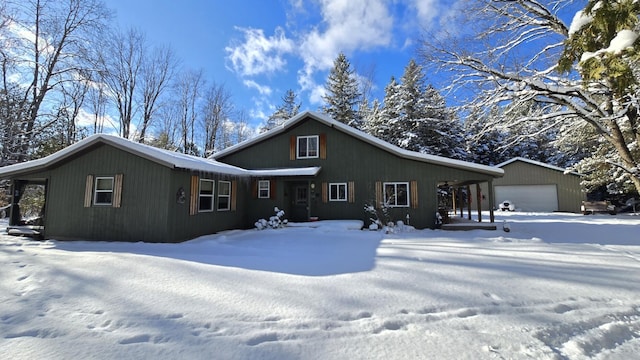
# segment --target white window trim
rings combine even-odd
[[[113,204],[113,198],[115,182],[115,178],[111,176],[111,177],[107,176],[104,176],[100,177],[96,177],[94,183],[94,189],[93,204],[99,206],[112,206]],[[110,193],[112,194],[111,198],[111,202],[105,203],[99,203],[97,197],[98,193]],[[98,184],[100,180],[104,180],[105,179],[110,179],[111,181],[111,189],[109,190],[99,190],[98,188]]]
[[[397,207],[401,208],[410,207],[410,191],[409,182],[387,182],[383,183],[383,195],[386,202],[388,198],[386,191],[388,185],[393,185],[394,187],[394,204],[387,204],[387,206],[392,207]],[[397,205],[398,201],[397,196],[398,190],[397,192],[398,185],[405,185],[406,187],[406,200],[407,204],[405,205]]]
[[[258,188],[257,190],[258,194],[258,198],[265,199],[271,198],[270,197],[270,180],[259,180],[258,183]],[[265,191],[266,189],[266,196],[261,196],[261,191]],[[266,184],[266,188],[262,186]]]
[[[345,183],[329,183],[329,201],[332,202],[346,202],[348,198],[348,189],[346,181]],[[339,196],[339,189],[340,187],[344,187],[344,198],[332,198],[332,193],[331,189],[334,185],[338,188],[336,192]]]
[[[217,198],[216,209],[219,211],[229,211],[231,208],[231,194],[233,190],[232,187],[232,183],[229,181],[218,180],[218,194]],[[220,194],[220,190],[222,189],[221,183],[222,185],[223,183],[228,184],[229,193],[227,194]],[[221,208],[219,199],[221,198],[227,198],[227,207],[225,208]]]
[[[215,180],[207,179],[199,179],[198,198],[198,212],[211,212],[214,210],[215,198]],[[204,182],[208,182],[212,184],[212,193],[210,194],[202,194],[201,190],[202,188],[202,183]],[[211,198],[211,208],[209,209],[202,209],[201,206],[201,199],[206,197],[207,198]]]
[[[306,159],[319,158],[319,151],[320,153],[319,145],[320,147],[319,140],[319,136],[317,135],[311,135],[307,136],[297,136],[296,143],[296,155],[297,159]],[[314,139],[316,144],[316,152],[315,156],[310,156],[308,155],[309,151],[309,141],[310,139]],[[303,139],[307,139],[306,154],[308,154],[304,156],[300,156],[300,140]]]

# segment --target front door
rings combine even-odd
[[[291,221],[297,222],[308,221],[309,213],[309,191],[307,183],[298,183],[293,185],[293,195],[292,199],[293,203],[292,206]]]

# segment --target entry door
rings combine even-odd
[[[308,221],[309,191],[307,183],[303,185],[297,184],[293,186],[294,194],[292,208],[291,220],[297,222],[304,221]]]

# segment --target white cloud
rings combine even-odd
[[[417,21],[424,27],[428,27],[434,19],[439,12],[438,7],[438,0],[411,0],[411,5],[416,11]]]
[[[387,46],[392,42],[393,17],[389,12],[386,1],[380,0],[349,1],[337,0],[321,0],[320,4],[324,27],[321,29],[317,27],[304,36],[301,41],[301,54],[307,68],[315,70],[325,70],[330,68],[339,52],[348,53],[357,50],[365,50]]]
[[[244,33],[245,41],[239,45],[225,47],[225,50],[228,54],[228,60],[230,60],[233,70],[243,76],[250,76],[279,71],[287,64],[284,55],[291,52],[294,48],[294,42],[286,37],[283,29],[279,27],[275,29],[274,36],[266,37],[262,29],[244,28],[236,28]]]
[[[265,95],[267,96],[271,95],[272,91],[272,89],[268,86],[259,84],[253,80],[244,80],[243,82],[245,86],[256,89],[261,95]]]

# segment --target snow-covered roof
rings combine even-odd
[[[558,171],[565,173],[569,173],[575,175],[580,175],[580,174],[572,171],[568,171],[567,169],[556,166],[538,161],[533,160],[521,157],[515,157],[495,166],[501,168],[509,164],[519,161],[539,166]]]
[[[170,168],[177,168],[208,172],[233,175],[241,175],[250,176],[250,172],[244,169],[210,159],[193,156],[162,149],[135,142],[116,136],[104,134],[95,134],[44,158],[7,166],[0,168],[0,176],[6,176],[45,169],[86,149],[97,144],[107,144]]]
[[[305,111],[297,115],[281,125],[257,136],[216,153],[212,157],[217,159],[236,152],[284,132],[298,123],[307,118],[311,118],[328,126],[334,128],[377,147],[403,158],[465,170],[477,172],[494,176],[504,176],[504,171],[497,167],[488,166],[449,158],[406,150],[384,141],[366,133],[321,114],[309,111]]]
[[[302,168],[292,168],[270,169],[252,170],[248,170],[252,176],[263,176],[267,177],[275,176],[273,177],[282,176],[316,176],[322,168],[320,167],[306,167]]]

